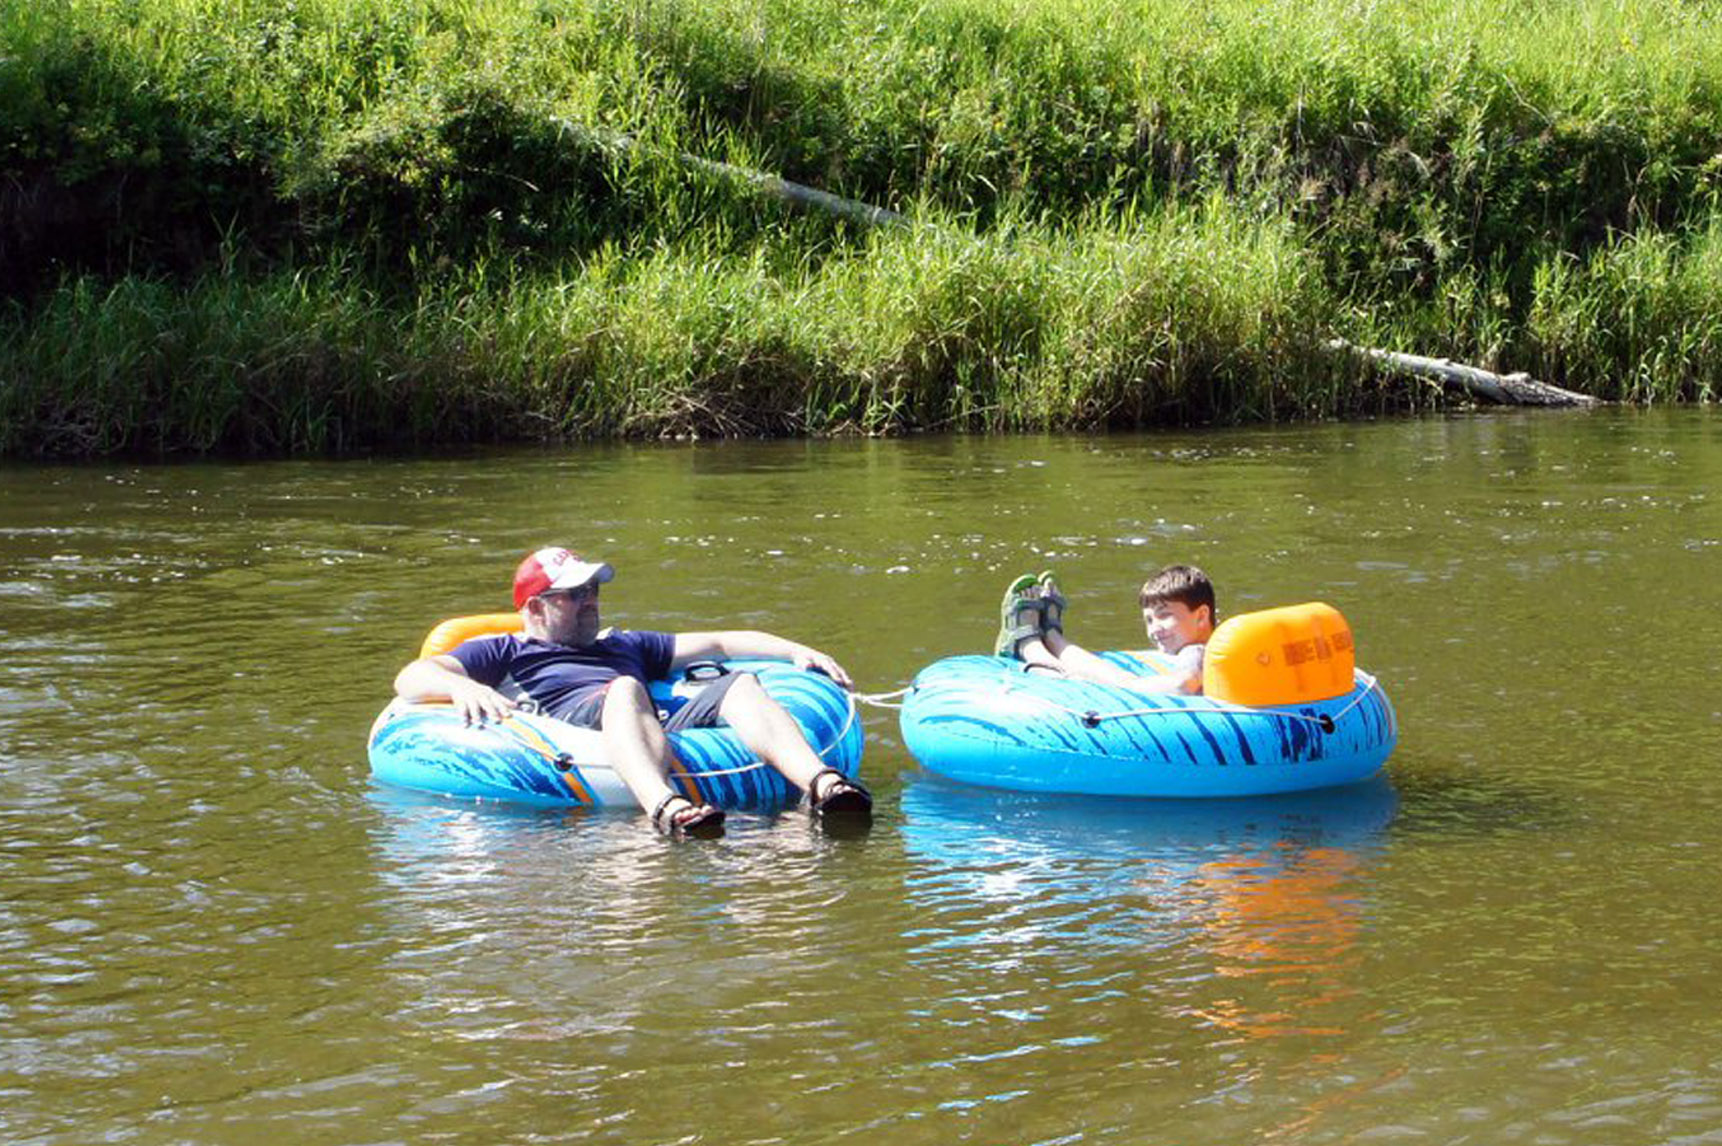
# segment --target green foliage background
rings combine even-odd
[[[1470,0],[1120,0],[849,0],[0,0],[0,452],[299,451],[580,436],[1099,426],[1344,414],[1403,402],[1324,347],[1332,337],[1514,369],[1613,399],[1706,401],[1717,393],[1722,332],[1722,43],[1713,2]],[[755,168],[907,214],[915,227],[872,231],[788,210],[688,157]]]

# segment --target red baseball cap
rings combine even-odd
[[[521,609],[530,598],[549,591],[578,588],[594,581],[600,584],[611,581],[615,570],[607,563],[585,561],[578,555],[564,548],[551,547],[538,550],[521,561],[514,576],[513,595],[515,607]]]

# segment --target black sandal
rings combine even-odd
[[[813,776],[806,790],[809,809],[815,816],[871,817],[873,799],[869,790],[857,779],[847,776],[835,768],[826,767]],[[835,776],[837,781],[824,785],[824,796],[819,796],[820,782],[826,776]]]
[[[650,820],[659,831],[672,838],[687,837],[709,839],[721,837],[724,833],[725,812],[709,804],[697,804],[686,796],[672,792],[661,800],[650,814]],[[667,811],[675,800],[687,805],[688,813],[679,816]]]

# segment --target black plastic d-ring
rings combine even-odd
[[[1318,720],[1319,726],[1324,733],[1331,734],[1335,731],[1336,727],[1335,723],[1331,716],[1327,714],[1321,714]]]

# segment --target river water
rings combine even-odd
[[[1139,436],[595,447],[416,460],[4,468],[0,480],[0,1137],[8,1143],[1442,1143],[1722,1143],[1722,920],[1716,905],[1722,834],[1722,416],[1691,410],[1497,416]],[[547,814],[450,805],[371,787],[363,741],[395,672],[438,618],[505,608],[514,559],[556,541],[615,563],[606,619],[641,628],[767,627],[826,648],[871,692],[897,687],[931,659],[988,645],[1006,580],[1054,566],[1072,595],[1068,631],[1093,647],[1140,647],[1134,587],[1157,564],[1193,560],[1214,575],[1225,611],[1317,598],[1339,605],[1400,714],[1403,741],[1381,780],[1324,794],[1246,802],[1112,802],[1015,796],[937,782],[903,752],[893,712],[869,708],[863,770],[881,797],[876,825],[863,839],[828,839],[797,813],[733,816],[723,841],[670,843],[626,812]]]

